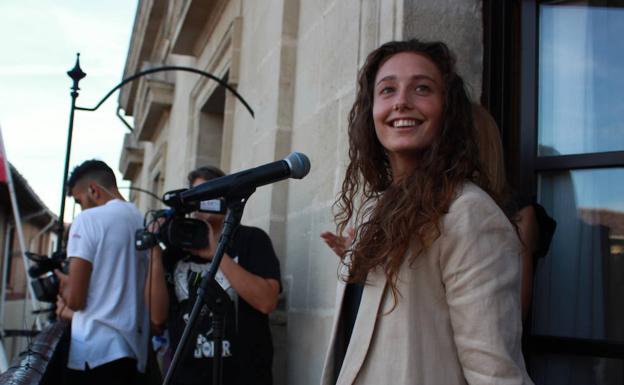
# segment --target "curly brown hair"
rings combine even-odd
[[[350,162],[347,168],[341,191],[334,205],[338,234],[342,235],[349,223],[356,222],[356,241],[343,257],[342,262],[348,264],[349,276],[345,278],[347,282],[365,282],[367,274],[374,269],[383,268],[390,284],[396,307],[399,294],[396,283],[398,272],[409,250],[411,263],[428,248],[440,235],[440,221],[466,180],[471,180],[488,190],[487,176],[481,173],[477,146],[475,141],[472,108],[462,78],[456,73],[454,56],[443,42],[426,42],[415,40],[387,42],[370,53],[358,76],[357,96],[348,118],[349,154]],[[424,150],[417,167],[408,175],[394,181],[387,153],[376,135],[372,113],[374,81],[379,68],[392,56],[402,52],[413,52],[429,58],[440,71],[443,81],[444,103],[442,120],[436,137],[430,146]]]

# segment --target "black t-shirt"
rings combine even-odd
[[[236,294],[223,274],[217,274],[217,280],[226,290],[232,301],[225,315],[225,335],[222,345],[223,385],[272,385],[272,364],[273,350],[268,317],[255,309]],[[170,295],[169,331],[172,351],[176,348],[195,300],[197,287],[200,281],[201,273],[209,268],[210,262],[195,256],[189,256],[183,259],[165,266]],[[276,279],[281,284],[279,262],[276,256],[270,239],[266,233],[260,229],[241,225],[237,229],[227,253],[244,269],[260,277]],[[211,384],[212,374],[214,344],[212,340],[212,323],[210,311],[204,309],[200,318],[196,336],[192,336],[173,379],[175,384]]]

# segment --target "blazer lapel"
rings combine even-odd
[[[385,274],[381,268],[368,273],[367,281],[363,291],[358,313],[350,341],[336,385],[350,385],[354,383],[355,379],[361,368],[370,345],[380,307],[384,294],[387,280]],[[342,305],[342,297],[340,302]]]
[[[321,380],[321,385],[333,385],[334,366],[335,356],[335,351],[334,347],[336,340],[338,329],[339,319],[341,312],[346,286],[345,282],[341,279],[338,279],[336,290],[336,298],[331,332],[328,350],[325,356],[324,368]],[[345,268],[341,266],[340,273],[344,272]]]

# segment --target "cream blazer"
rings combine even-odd
[[[380,271],[370,272],[362,294],[361,302],[349,345],[336,385],[389,385],[418,384],[422,385],[487,384],[533,384],[526,372],[521,350],[520,274],[521,270],[520,243],[512,225],[492,199],[482,190],[471,183],[467,183],[442,220],[441,235],[427,252],[416,259],[412,265],[407,262],[400,269],[397,284],[400,295],[397,306],[392,310],[393,298],[384,273]],[[338,285],[333,328],[321,380],[322,385],[334,385],[334,349],[338,320],[346,286],[341,280]]]

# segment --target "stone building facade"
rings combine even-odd
[[[160,196],[166,191],[187,187],[186,174],[195,167],[206,164],[219,165],[227,174],[284,158],[291,151],[303,152],[311,159],[312,168],[306,179],[284,181],[259,188],[247,203],[243,222],[265,229],[272,239],[281,264],[284,289],[278,310],[271,316],[276,348],[274,372],[277,384],[312,385],[319,380],[333,315],[338,260],[319,238],[321,231],[334,229],[331,208],[341,184],[347,160],[347,116],[354,100],[357,71],[370,51],[385,41],[413,37],[446,41],[457,54],[460,71],[469,84],[475,100],[481,95],[483,46],[481,0],[240,0],[184,1],[144,0],[139,2],[124,77],[145,69],[160,66],[187,66],[211,73],[224,79],[246,99],[255,112],[254,118],[236,98],[208,78],[184,71],[161,72],[146,76],[122,89],[118,103],[134,120],[134,131],[126,136],[120,163],[122,174],[136,187],[146,189]],[[155,198],[134,191],[132,199],[144,211],[162,206]]]

